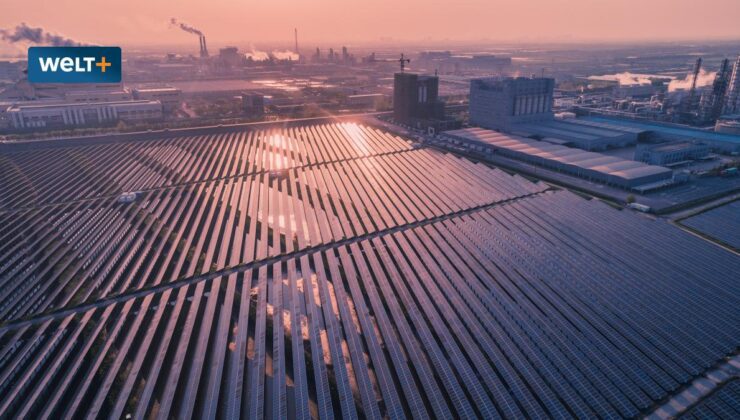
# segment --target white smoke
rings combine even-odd
[[[275,50],[271,52],[262,51],[257,49],[253,46],[250,46],[250,51],[245,53],[246,58],[255,61],[266,61],[270,60],[283,61],[287,61],[289,60],[296,61],[299,59],[299,55],[294,52],[287,50],[282,51],[278,50]]]
[[[246,53],[245,54],[246,58],[251,59],[254,61],[265,61],[269,60],[269,54],[266,52],[258,50],[252,46],[250,46],[251,51]]]
[[[610,75],[594,76],[588,78],[592,80],[596,80],[617,81],[621,86],[634,85],[648,85],[652,83],[651,78],[656,77],[656,76],[645,74],[638,74],[627,72],[618,73]]]
[[[278,51],[276,50],[271,53],[273,57],[277,60],[285,60],[298,61],[299,59],[299,55],[292,51],[287,50],[283,51]]]
[[[673,92],[677,90],[690,90],[693,78],[693,73],[687,75],[684,79],[675,79],[670,82],[668,86],[668,91]],[[707,86],[712,84],[716,76],[716,72],[708,72],[701,68],[697,77],[696,86],[697,88]]]

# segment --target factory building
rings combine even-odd
[[[615,98],[649,98],[660,91],[659,87],[652,84],[621,84],[621,83],[613,89],[612,93]]]
[[[64,99],[66,102],[79,103],[108,102],[112,102],[129,101],[133,99],[132,92],[126,89],[119,90],[77,90],[64,93]]]
[[[217,62],[220,66],[227,68],[239,66],[243,64],[245,60],[245,56],[242,54],[240,54],[237,47],[227,46],[219,50],[219,54]]]
[[[549,121],[553,119],[552,105],[553,99],[554,79],[548,78],[509,78],[501,80],[494,78],[471,79],[470,90],[470,123],[482,127],[507,131],[511,129],[514,124]]]
[[[264,98],[262,94],[256,93],[245,93],[241,95],[242,103],[242,108],[245,113],[249,116],[258,117],[264,115]]]
[[[22,78],[23,74],[23,68],[25,67],[26,63],[22,61],[0,61],[0,81],[9,82],[14,82]]]
[[[718,133],[740,135],[740,114],[730,115],[724,116],[718,119],[715,124],[714,131]]]
[[[182,100],[182,92],[180,89],[172,87],[152,87],[148,88],[135,88],[132,90],[134,99],[139,100],[158,101],[162,104],[163,112],[170,112],[178,108]]]
[[[101,125],[118,121],[130,121],[130,122],[159,120],[163,116],[161,102],[151,100],[142,100],[140,101],[106,102],[96,103],[32,103],[16,104],[9,107],[6,112],[13,128],[18,129],[68,127],[78,126]]]
[[[554,78],[510,78],[501,80],[489,78],[472,80],[470,88],[470,123],[485,128],[493,129],[555,144],[573,146],[587,150],[604,150],[608,148],[623,147],[636,143],[644,133],[644,130],[603,123],[586,122],[579,119],[555,119],[552,109],[554,84]]]
[[[641,144],[636,148],[634,158],[635,160],[653,165],[670,166],[706,157],[710,151],[709,146],[703,143],[687,141],[674,142],[654,144]]]
[[[528,137],[556,144],[572,146],[591,151],[597,151],[628,146],[647,136],[647,131],[613,124],[592,122],[576,118],[574,119],[558,119],[550,121],[516,124],[508,131],[524,137]]]
[[[577,121],[593,123],[605,123],[613,126],[636,129],[643,132],[639,140],[645,138],[651,141],[673,141],[679,139],[699,141],[709,146],[712,151],[723,153],[740,153],[740,136],[735,134],[740,134],[740,130],[733,131],[733,127],[737,127],[737,122],[733,123],[732,117],[723,118],[718,121],[719,128],[715,132],[687,127],[680,125],[624,119],[602,116],[592,116],[577,119]]]
[[[442,137],[453,144],[459,144],[483,154],[495,153],[502,156],[529,163],[585,179],[621,188],[632,189],[649,185],[667,185],[672,183],[673,173],[670,169],[592,152],[567,147],[481,128],[468,128],[445,132]]]

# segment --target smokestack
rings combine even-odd
[[[205,38],[204,34],[198,29],[186,23],[178,21],[176,18],[170,18],[170,25],[176,26],[180,29],[188,33],[194,34],[199,36],[200,48],[200,57],[207,57],[208,55]]]
[[[202,42],[202,46],[201,57],[203,57],[205,58],[209,56],[206,43],[206,39],[204,35],[201,35]]]
[[[301,54],[299,53],[298,44],[298,33],[297,28],[294,28],[295,47],[295,53],[297,54]]]

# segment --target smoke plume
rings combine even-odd
[[[246,58],[251,59],[254,61],[266,61],[270,59],[269,53],[254,48],[254,46],[250,46],[251,51],[246,53],[245,54]]]
[[[0,29],[0,39],[10,43],[27,42],[35,44],[53,46],[78,46],[83,44],[62,36],[50,33],[39,27],[31,27],[24,23],[22,23],[16,26],[14,30],[4,29]]]
[[[668,92],[673,92],[677,90],[689,90],[691,87],[693,76],[693,74],[689,74],[683,79],[675,79],[670,82],[668,88]],[[710,85],[712,84],[716,75],[716,72],[707,72],[702,68],[699,73],[697,77],[696,87],[698,88]]]
[[[598,80],[617,81],[621,86],[630,85],[647,85],[651,84],[651,75],[639,74],[627,72],[624,72],[615,74],[599,76],[592,76],[588,78],[594,80]]]
[[[170,21],[171,24],[178,27],[182,30],[186,32],[198,35],[204,35],[201,31],[194,27],[186,23],[178,21],[176,18],[171,18]]]
[[[262,51],[257,49],[254,46],[250,46],[250,52],[245,53],[246,58],[250,59],[254,61],[267,61],[271,60],[282,61],[286,61],[290,60],[294,61],[298,61],[300,57],[297,53],[287,50],[282,51],[278,50],[275,50],[271,52]]]
[[[275,50],[270,54],[277,60],[285,60],[298,61],[301,57],[296,53],[292,51],[288,50],[282,51]]]

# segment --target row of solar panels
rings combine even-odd
[[[721,388],[711,394],[693,407],[679,418],[683,419],[733,419],[740,418],[740,379],[736,378],[725,384],[721,385]]]
[[[9,153],[0,156],[0,210],[76,200],[83,198],[118,194],[124,191],[135,191],[204,180],[218,179],[263,171],[357,158],[411,149],[409,143],[401,138],[358,124],[340,123],[281,129],[249,131],[238,133],[178,138],[166,138],[161,140],[114,143],[81,147],[55,148]]]
[[[296,168],[276,176],[268,173],[156,190],[143,194],[134,205],[121,204],[112,199],[84,200],[26,211],[0,214],[0,305],[0,319],[7,320],[143,287],[210,272],[230,265],[246,263],[285,253],[294,243],[299,249],[363,235],[542,191],[545,186],[452,156],[421,149]],[[217,259],[224,255],[218,246],[237,242],[241,251],[231,264]]]
[[[290,418],[429,417],[497,418],[548,417],[632,417],[641,414],[736,349],[740,335],[740,288],[733,274],[740,270],[738,257],[660,221],[650,221],[561,191],[531,196],[363,238],[244,271],[98,307],[3,331],[0,337],[0,412],[19,417],[125,416]],[[224,240],[219,259],[236,262],[233,247]]]
[[[737,249],[740,249],[740,201],[735,201],[682,220],[680,223]]]

